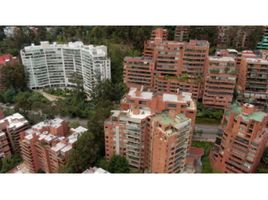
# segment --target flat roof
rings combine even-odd
[[[29,123],[20,113],[13,113],[15,114],[6,117],[0,120],[0,123],[4,123],[7,122],[8,124],[7,123],[7,128],[14,128],[16,129],[21,127]]]
[[[153,92],[145,91],[141,91],[141,93],[138,97],[136,94],[136,92],[138,88],[133,88],[134,87],[130,88],[130,89],[128,93],[129,96],[133,98],[137,98],[141,99],[148,100],[152,99],[153,95]]]

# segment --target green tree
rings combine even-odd
[[[108,171],[109,165],[109,161],[108,161],[104,158],[102,158],[98,160],[96,164],[96,166]]]
[[[97,159],[98,149],[99,151],[98,145],[96,144],[94,135],[90,132],[88,131],[81,135],[78,140],[73,149],[67,162],[62,171],[64,172],[75,173],[80,173],[87,169],[89,167],[94,165]]]
[[[13,64],[15,65],[7,65],[1,68],[1,72],[2,76],[1,78],[1,82],[5,87],[6,88],[14,88],[16,92],[17,91],[24,90],[26,87],[26,77],[24,72],[24,68],[22,65],[18,64]]]
[[[2,159],[2,168],[0,170],[1,173],[5,173],[9,171],[18,165],[22,160],[20,156],[21,155],[16,154],[10,157],[7,157]]]
[[[261,161],[266,165],[268,165],[268,148],[266,148],[263,154]]]
[[[3,94],[3,98],[5,103],[14,103],[16,95],[15,89],[12,87],[11,88],[6,90]]]
[[[128,162],[125,157],[120,156],[118,155],[114,155],[111,159],[109,163],[108,170],[109,172],[114,173],[129,173],[130,171],[129,165]]]

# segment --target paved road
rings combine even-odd
[[[64,97],[53,95],[52,95],[41,90],[35,90],[41,94],[50,101],[57,101],[59,99],[64,99]]]

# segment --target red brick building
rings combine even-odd
[[[188,42],[167,41],[166,30],[160,28],[153,31],[151,38],[152,39],[145,42],[143,55],[144,57],[136,59],[137,58],[126,58],[124,66],[124,81],[128,87],[138,86],[144,85],[154,91],[176,93],[178,89],[185,92],[190,92],[195,100],[202,98],[203,84],[203,79],[206,61],[207,61],[209,49],[209,45],[208,41],[192,40]],[[135,60],[135,67],[132,65],[134,64],[133,60]]]
[[[249,102],[263,109],[267,109],[268,93],[268,60],[261,59],[257,58],[243,58],[241,62],[238,79],[237,87],[238,95],[238,100],[241,102],[245,102],[243,103]]]
[[[231,57],[209,57],[208,63],[206,67],[205,78],[205,85],[204,92],[202,100],[204,105],[208,107],[223,108],[227,108],[231,104],[236,83],[236,76],[237,76],[235,59]]]
[[[3,151],[8,153],[5,154],[8,155],[16,153],[20,154],[20,147],[19,143],[20,137],[20,132],[25,130],[30,126],[28,121],[20,114],[19,113],[15,113],[15,114],[8,116],[0,120],[0,131],[2,134],[2,144],[6,150]],[[7,146],[8,143],[8,148]]]
[[[191,138],[195,120],[196,110],[196,106],[189,93],[182,92],[178,94],[166,93],[155,93],[148,91],[143,91],[143,88],[131,88],[127,95],[122,99],[120,110],[114,110],[112,115],[105,122],[105,144],[106,158],[110,158],[115,154],[124,156],[128,159],[130,166],[140,169],[146,170],[157,173],[180,172],[184,169],[185,161],[191,142]],[[179,156],[180,150],[182,158],[175,163],[175,160],[169,162],[165,159],[174,159]],[[160,155],[158,151],[161,151],[161,157]],[[175,150],[179,152],[174,154]]]
[[[188,41],[189,39],[189,35],[190,27],[188,26],[176,26],[175,31],[174,37],[175,41],[183,42],[184,41]]]
[[[256,168],[259,163],[268,140],[268,114],[263,112],[258,111],[253,105],[249,104],[245,104],[241,106],[234,104],[227,110],[224,115],[221,123],[223,133],[217,139],[213,149],[212,150],[210,155],[213,168],[217,171],[227,173],[251,173],[255,172]]]
[[[47,173],[58,173],[61,166],[65,164],[75,143],[80,135],[87,131],[87,129],[80,127],[73,129],[69,129],[67,122],[58,118],[54,118],[56,119],[41,122],[22,132],[21,133],[20,145],[21,147],[21,154],[24,162],[28,169],[32,172],[37,172],[41,170]]]

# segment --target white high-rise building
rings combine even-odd
[[[107,46],[101,46],[85,45],[81,42],[70,42],[67,44],[56,44],[58,43],[49,44],[49,42],[41,42],[40,45],[34,45],[28,46],[21,50],[21,59],[28,77],[28,87],[31,89],[40,89],[46,87],[75,87],[76,85],[74,80],[75,76],[81,77],[85,92],[88,93],[97,79],[103,80],[107,79],[111,79],[111,69],[110,58],[107,57]]]

